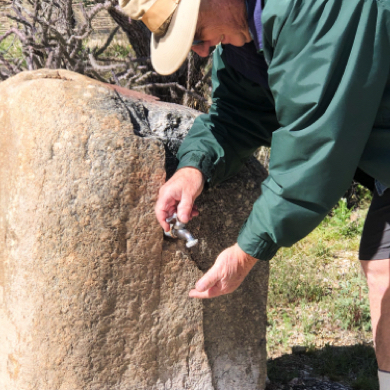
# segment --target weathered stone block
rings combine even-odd
[[[268,271],[267,263],[259,263],[236,293],[210,301],[196,301],[188,298],[188,293],[204,270],[210,267],[219,251],[235,241],[240,225],[249,213],[252,202],[259,194],[264,171],[253,163],[249,164],[238,177],[215,189],[207,191],[198,199],[202,215],[189,226],[200,241],[199,246],[188,252],[183,243],[164,238],[153,211],[158,189],[164,183],[167,168],[174,166],[174,153],[198,112],[182,107],[159,102],[150,97],[107,85],[67,71],[40,70],[21,74],[0,84],[0,388],[4,390],[149,390],[187,389],[196,390],[263,389],[265,379],[265,311]]]

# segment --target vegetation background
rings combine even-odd
[[[354,389],[378,389],[377,376],[377,368],[372,339],[367,286],[357,256],[360,238],[371,195],[367,190],[360,187],[359,203],[352,208],[347,208],[347,199],[342,199],[325,220],[306,238],[292,247],[282,249],[272,261],[268,303],[268,326],[267,339],[269,375],[271,382],[282,384],[305,382],[305,378],[314,377],[343,383]],[[269,389],[288,387],[270,387]]]
[[[342,199],[320,226],[305,239],[292,247],[281,250],[271,262],[268,307],[268,370],[270,382],[267,389],[310,388],[304,385],[312,380],[333,381],[345,384],[346,388],[370,390],[378,389],[376,363],[372,340],[367,288],[357,257],[360,236],[371,196],[368,190],[354,184],[349,192],[348,199]],[[6,79],[19,72],[45,67],[69,69],[106,82],[143,91],[157,96],[162,100],[186,105],[204,111],[210,106],[210,82],[211,62],[191,54],[181,68],[172,76],[164,77],[157,74],[152,69],[148,52],[150,34],[140,22],[131,20],[121,13],[116,0],[0,0],[0,79]],[[270,151],[263,147],[255,155],[267,168]]]

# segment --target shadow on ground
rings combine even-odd
[[[269,359],[267,364],[269,381],[266,390],[315,390],[347,390],[351,389],[358,390],[379,390],[377,375],[377,365],[373,347],[369,345],[358,344],[358,345],[341,347],[327,346],[321,349],[303,350],[294,351],[292,354],[287,354],[275,359]]]

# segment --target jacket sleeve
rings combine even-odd
[[[263,20],[266,57],[269,63],[269,82],[275,101],[276,112],[281,128],[273,133],[269,174],[262,187],[262,194],[256,203],[238,238],[238,244],[247,253],[259,259],[267,260],[273,257],[279,247],[290,246],[302,238],[317,226],[347,189],[350,184],[370,134],[387,80],[389,69],[389,57],[388,34],[380,2],[359,0],[321,0],[317,1],[299,0],[267,0],[263,15]]]
[[[250,81],[226,63],[223,53],[223,49],[220,45],[214,52],[212,80],[213,84],[212,105],[208,114],[199,116],[179,149],[177,156],[180,162],[178,169],[187,166],[192,166],[201,170],[206,177],[209,184],[214,185],[232,176],[238,172],[244,162],[261,145],[270,146],[272,131],[279,127],[276,120],[272,95],[268,89]]]

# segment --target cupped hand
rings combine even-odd
[[[236,244],[222,252],[217,258],[213,266],[196,284],[195,289],[191,290],[189,294],[190,298],[197,298],[201,299],[208,298],[212,298],[233,292],[238,288],[254,265],[256,263],[257,259],[247,254]]]
[[[199,213],[194,203],[196,198],[199,196],[203,189],[205,180],[202,172],[195,168],[191,167],[185,167],[180,169],[160,188],[159,195],[155,208],[155,213],[158,221],[165,231],[169,231],[170,229],[169,225],[166,221],[167,218],[171,216],[176,212],[180,221],[187,224],[193,217],[198,215]]]

